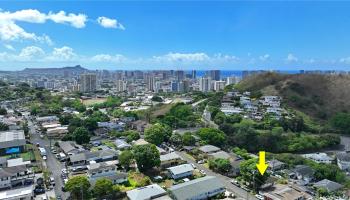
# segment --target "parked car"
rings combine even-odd
[[[54,177],[50,177],[50,184],[54,186],[55,184],[55,182]]]
[[[44,159],[42,160],[47,160],[47,157],[45,156],[41,157]]]
[[[255,197],[260,200],[264,200],[264,197],[262,195],[256,194]]]
[[[204,164],[205,161],[203,160],[201,160],[196,163],[200,164]]]
[[[232,180],[231,181],[231,182],[233,185],[240,186],[238,181],[234,179]]]
[[[204,170],[200,170],[200,172],[202,175],[206,175],[205,171]]]

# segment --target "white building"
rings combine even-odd
[[[215,91],[219,91],[224,90],[226,82],[224,81],[215,81],[214,84],[214,89]]]

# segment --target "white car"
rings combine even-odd
[[[41,157],[44,159],[42,160],[47,160],[47,157],[45,156]]]
[[[255,197],[260,200],[264,200],[264,197],[262,195],[256,194]]]
[[[192,162],[191,165],[195,170],[196,168],[196,167]]]
[[[61,170],[62,174],[68,174],[68,170],[65,168]]]
[[[206,175],[205,171],[204,170],[200,170],[200,172],[202,175]]]

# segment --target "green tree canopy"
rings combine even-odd
[[[170,137],[172,133],[170,128],[166,125],[163,125],[159,123],[157,123],[153,125],[145,130],[145,140],[151,143],[156,145],[160,145],[162,142],[167,141]]]
[[[221,131],[217,129],[211,128],[201,128],[197,133],[200,138],[207,144],[215,145],[217,146],[221,146],[225,144],[226,139],[226,135]]]
[[[81,199],[88,200],[90,196],[90,190],[89,192],[90,184],[90,183],[86,176],[75,176],[71,178],[70,178],[66,184],[65,185],[65,189],[70,192],[72,199],[77,200]]]
[[[138,167],[140,171],[146,171],[156,166],[159,166],[160,164],[160,154],[155,145],[151,144],[145,144],[147,145],[143,145],[135,146],[133,149],[133,154],[136,161]]]
[[[92,191],[93,191],[93,196],[97,199],[103,199],[110,195],[114,192],[113,188],[113,184],[112,181],[106,178],[100,178],[102,179],[98,179],[95,184]]]
[[[124,150],[126,151],[122,151],[118,158],[120,165],[127,169],[129,168],[130,164],[131,164],[133,159],[133,155],[132,151],[128,150]]]
[[[253,158],[253,159],[246,160],[241,162],[240,165],[240,172],[241,176],[245,181],[249,183],[251,188],[252,188],[256,191],[265,183],[269,176],[269,175],[266,171],[262,176],[257,169],[256,164],[258,163],[258,159]]]
[[[77,143],[78,144],[85,144],[89,143],[90,139],[90,135],[87,129],[86,129],[82,127],[79,127],[75,129],[73,133],[73,138]]]

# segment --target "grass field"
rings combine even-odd
[[[82,100],[82,103],[87,106],[91,106],[92,105],[106,102],[107,98],[96,98],[92,99]]]

